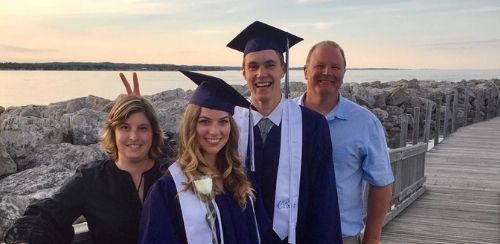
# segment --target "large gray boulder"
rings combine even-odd
[[[24,211],[30,202],[36,199],[40,199],[48,197],[54,194],[60,187],[60,186],[74,173],[63,167],[55,166],[46,166],[45,165],[38,167],[25,170],[8,176],[0,180],[0,217],[0,236],[3,237],[6,231],[18,217],[22,215]]]
[[[107,159],[106,153],[100,149],[98,145],[96,144],[89,146],[77,145],[73,145],[69,143],[61,143],[59,144],[50,144],[36,148],[26,159],[29,163],[30,167],[38,167],[43,165],[48,166],[53,166],[62,167],[67,169],[73,171],[81,165],[97,160]]]
[[[28,163],[25,159],[35,149],[40,146],[49,144],[62,143],[63,141],[63,132],[62,127],[58,121],[44,118],[15,116],[9,115],[0,123],[0,135],[3,139],[8,153],[12,159],[16,162],[18,169],[22,169],[26,167]]]
[[[41,112],[41,116],[47,118],[58,120],[65,114],[70,113],[74,113],[86,108],[86,109],[90,109],[98,111],[108,112],[110,105],[113,101],[91,95],[90,96],[77,98],[66,101],[59,102],[50,104],[48,107]]]
[[[373,108],[374,103],[375,103],[374,97],[370,93],[367,88],[366,86],[356,85],[352,87],[352,95],[354,100],[352,100],[360,105],[363,105],[369,108]]]
[[[187,100],[179,99],[168,102],[169,103],[169,107],[157,109],[157,113],[159,118],[160,124],[161,127],[166,131],[175,133],[177,130],[177,128],[183,113],[188,102]]]
[[[174,90],[166,91],[147,97],[151,101],[157,112],[159,119],[161,127],[166,131],[173,132],[177,132],[177,126],[183,113],[188,101],[190,94],[181,89],[176,89]]]
[[[385,120],[389,117],[389,113],[386,111],[382,109],[378,108],[375,108],[370,111],[381,121],[384,121]]]
[[[102,127],[105,121],[107,116],[107,112],[98,111],[88,108],[84,108],[74,113],[69,113],[62,116],[60,121],[63,126],[63,129],[65,133],[65,137],[73,143],[71,144],[80,145],[87,145],[94,144],[98,142]]]
[[[403,87],[396,87],[390,92],[388,97],[387,104],[390,105],[394,106],[398,106],[408,101],[409,97],[407,90],[407,88]]]
[[[10,156],[7,152],[5,145],[2,138],[0,136],[0,178],[4,175],[15,173],[17,170],[17,166]]]
[[[5,112],[0,114],[0,124],[8,117],[14,116],[29,117],[35,117],[40,118],[41,116],[42,111],[46,109],[47,107],[48,106],[40,105],[28,105],[26,106],[17,106],[9,107],[4,111]]]
[[[181,99],[185,99],[189,98],[187,92],[180,88],[177,89],[165,91],[155,94],[148,96],[144,96],[148,99],[149,99],[155,108],[157,107],[162,108],[162,106],[169,106],[165,103],[174,100]]]

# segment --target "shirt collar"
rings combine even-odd
[[[333,120],[336,118],[343,120],[347,120],[348,119],[347,106],[346,108],[347,103],[346,99],[339,93],[339,98],[338,102],[332,110],[325,116],[327,120]]]
[[[252,110],[252,112],[254,119],[254,126],[264,117],[268,118],[272,121],[274,125],[280,125],[282,116],[283,108],[285,100],[283,95],[282,93],[281,98],[279,103],[275,108],[268,116],[264,116],[257,111]]]
[[[336,118],[343,119],[341,120],[346,120],[348,119],[348,115],[346,105],[346,101],[344,97],[339,93],[339,99],[337,105],[325,116],[327,120],[332,120]],[[299,97],[295,100],[299,105],[304,106],[304,99],[306,95],[306,92]]]

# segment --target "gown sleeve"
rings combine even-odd
[[[187,243],[180,205],[177,197],[177,193],[174,182],[170,175],[166,175],[153,185],[144,203],[141,219],[138,242],[140,244],[182,244]]]
[[[306,226],[306,233],[309,233],[309,243],[342,243],[342,239],[339,208],[338,203],[334,167],[333,169],[332,149],[330,136],[328,125],[324,117],[318,124],[314,138],[315,148],[318,148],[317,153],[313,154],[311,160],[315,162],[313,165],[317,165],[317,168],[313,170],[313,178],[311,190],[311,205],[309,209],[309,220]]]
[[[23,240],[33,244],[42,243],[66,244],[72,242],[74,235],[74,230],[72,226],[73,222],[82,214],[82,207],[85,201],[85,181],[84,174],[80,168],[75,173],[59,190],[55,195],[49,198],[38,200],[30,204],[27,208],[23,216],[16,220],[13,226],[8,231],[6,237],[7,242],[19,240]]]

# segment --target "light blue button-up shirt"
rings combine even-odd
[[[383,186],[393,183],[394,179],[390,163],[384,130],[379,120],[368,110],[340,96],[339,101],[335,107],[325,116],[328,122],[332,142],[333,162],[335,171],[341,222],[342,233],[344,237],[357,235],[363,228],[363,181],[367,181],[370,185]],[[302,106],[304,94],[294,100]]]

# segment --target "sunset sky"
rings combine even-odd
[[[284,29],[306,39],[291,49],[291,66],[303,66],[308,49],[316,42],[327,39],[336,41],[345,49],[349,67],[472,69],[500,69],[500,0],[417,0],[411,1],[381,0],[346,1],[336,0],[255,0],[251,1],[219,0],[20,0],[11,1],[0,0],[0,62],[45,62],[60,61],[153,63],[203,65],[227,65],[236,66],[241,64],[241,54],[226,47],[227,43],[246,26],[256,20]]]

